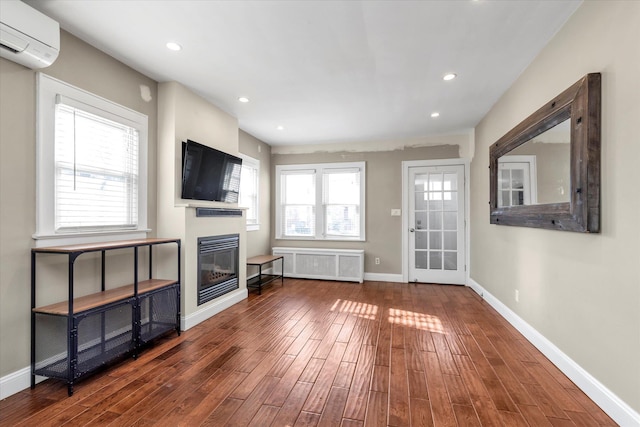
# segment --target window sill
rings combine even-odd
[[[260,224],[250,224],[252,225],[247,225],[246,230],[249,231],[259,231],[260,229]]]
[[[57,246],[66,245],[90,243],[114,241],[119,240],[131,240],[135,239],[146,238],[151,229],[139,229],[135,230],[112,231],[96,232],[77,233],[57,234],[35,234],[31,236],[35,241],[35,247]]]
[[[302,241],[312,241],[323,242],[327,241],[332,242],[334,241],[339,242],[364,242],[367,240],[364,238],[320,238],[310,237],[288,236],[281,236],[274,239],[279,240]]]

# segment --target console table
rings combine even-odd
[[[36,248],[31,249],[31,388],[35,386],[35,375],[66,380],[70,397],[73,393],[73,385],[78,379],[119,358],[133,353],[134,359],[144,344],[169,331],[175,330],[180,334],[180,239],[149,238],[135,240]],[[66,255],[68,259],[68,299],[45,306],[36,306],[36,254]],[[101,252],[101,292],[74,298],[74,263],[80,255],[93,252]],[[133,284],[105,289],[105,253],[112,250],[133,249]],[[152,279],[153,263],[153,246],[173,243],[177,245],[177,279]],[[138,280],[138,255],[140,247],[148,247],[148,280]]]
[[[260,255],[247,259],[247,265],[257,266],[259,269],[259,275],[247,280],[247,287],[258,289],[258,293],[261,294],[262,286],[267,284],[279,278],[281,279],[281,284],[283,284],[284,279],[283,275],[284,271],[284,257],[280,255]],[[280,274],[263,274],[262,271],[263,266],[274,262],[278,260],[281,260],[281,265]]]

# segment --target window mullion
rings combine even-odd
[[[315,207],[316,215],[316,239],[326,239],[325,225],[326,219],[326,208],[324,202],[324,169],[319,167],[316,171],[316,209]]]

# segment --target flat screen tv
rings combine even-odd
[[[183,142],[183,151],[182,188],[181,198],[188,199],[214,201],[230,203],[237,203],[239,193],[242,159],[188,139],[187,142]]]

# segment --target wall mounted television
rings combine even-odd
[[[182,172],[182,187],[181,198],[188,199],[223,202],[230,203],[237,203],[239,194],[242,159],[191,140],[187,140],[182,146],[183,163]]]

